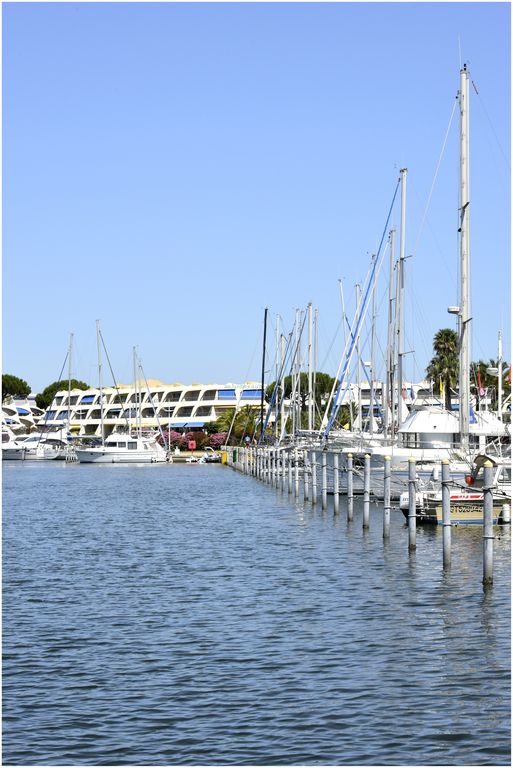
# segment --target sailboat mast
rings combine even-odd
[[[73,333],[70,333],[69,349],[68,354],[68,403],[67,414],[68,432],[70,431],[71,411],[71,381],[72,359],[72,351]]]
[[[100,321],[96,320],[97,338],[98,362],[99,392],[100,390],[100,408],[101,430],[101,436],[102,446],[104,443],[104,418],[103,395],[102,370],[101,344],[100,329]]]
[[[402,397],[403,385],[403,367],[404,345],[404,273],[405,251],[406,209],[406,181],[407,169],[405,168],[400,170],[401,186],[401,215],[400,238],[400,251],[398,281],[398,323],[397,346],[397,388],[398,406],[397,421],[399,427],[401,425],[403,412],[403,401]]]
[[[459,310],[460,330],[459,377],[459,406],[460,438],[463,450],[469,448],[469,437],[470,383],[469,379],[470,361],[470,293],[469,275],[470,253],[469,230],[469,116],[468,91],[468,73],[465,64],[460,72],[460,91],[459,95],[460,117],[460,306]]]
[[[374,434],[374,411],[375,389],[375,369],[376,365],[375,358],[376,316],[376,288],[377,278],[375,273],[372,291],[372,312],[371,335],[371,354],[370,377],[370,408],[368,422],[370,434]],[[373,254],[373,262],[378,257]]]
[[[264,323],[263,340],[262,359],[261,382],[261,396],[260,417],[261,429],[260,438],[260,442],[264,441],[263,440],[264,416],[264,392],[265,370],[266,341],[268,308],[266,306],[264,313]]]
[[[503,386],[502,377],[503,350],[502,339],[502,334],[499,330],[498,339],[498,398],[497,415],[499,420],[502,421],[503,420],[502,407],[502,397],[503,393],[502,390]]]
[[[389,233],[390,252],[389,269],[388,312],[387,354],[385,390],[383,401],[384,417],[384,429],[385,439],[388,439],[389,432],[393,435],[393,415],[394,411],[393,398],[394,387],[393,384],[394,379],[393,328],[393,281],[395,250],[395,231],[393,228]],[[392,429],[390,429],[390,416],[392,419]]]
[[[362,409],[361,375],[360,348],[360,332],[358,329],[356,340],[356,344],[357,366],[356,370],[357,374],[358,409],[357,422],[359,431],[363,432]],[[361,288],[360,284],[355,284],[357,312],[360,307],[361,299]]]
[[[307,306],[308,312],[308,430],[312,432],[313,426],[313,323],[312,304],[310,301]]]
[[[280,401],[280,383],[279,379],[280,375],[280,316],[278,313],[276,316],[275,343],[275,389],[276,393],[275,404],[275,419],[274,430],[275,438],[278,439],[279,433],[279,423]]]

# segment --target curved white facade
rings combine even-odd
[[[154,379],[130,385],[102,388],[104,434],[108,436],[114,429],[139,428],[144,431],[162,428],[185,430],[201,429],[208,423],[217,420],[226,409],[241,408],[247,405],[260,408],[261,396],[261,386],[252,381],[242,385],[228,384],[198,384],[186,385],[178,384],[166,385]],[[69,424],[71,432],[79,436],[101,436],[102,412],[99,387],[85,390],[62,390],[57,392],[51,405],[38,423],[50,426]]]

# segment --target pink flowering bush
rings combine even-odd
[[[215,433],[212,435],[210,437],[209,443],[210,447],[216,450],[220,449],[222,445],[226,444],[226,440],[228,436],[228,432],[222,432],[220,433]]]

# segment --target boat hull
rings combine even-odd
[[[482,496],[469,499],[451,499],[450,510],[450,520],[452,525],[483,525],[483,503]],[[417,507],[416,516],[417,523],[431,525],[443,525],[443,512],[441,502],[430,505],[425,505],[423,510]],[[503,519],[504,515],[504,505],[511,502],[504,500],[505,501],[494,500],[492,513],[493,525],[506,524],[510,519]],[[402,507],[401,510],[407,521],[408,518],[408,509]]]
[[[120,451],[96,450],[76,449],[75,453],[77,458],[80,463],[104,463],[108,464],[119,463],[161,463],[166,461],[166,456],[149,450],[124,452]]]
[[[2,460],[25,460],[25,448],[3,448],[2,451]]]

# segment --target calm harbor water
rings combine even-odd
[[[510,531],[503,529],[495,543],[494,586],[483,592],[481,530],[459,528],[453,532],[453,562],[450,574],[442,574],[441,530],[418,529],[417,552],[409,556],[403,516],[393,511],[390,543],[383,545],[381,509],[372,506],[370,531],[362,532],[360,507],[356,506],[354,523],[347,525],[344,502],[338,516],[298,503],[284,494],[223,466],[208,465],[93,466],[45,462],[7,463],[3,467],[3,763],[14,765],[314,765],[501,765],[510,763]]]

